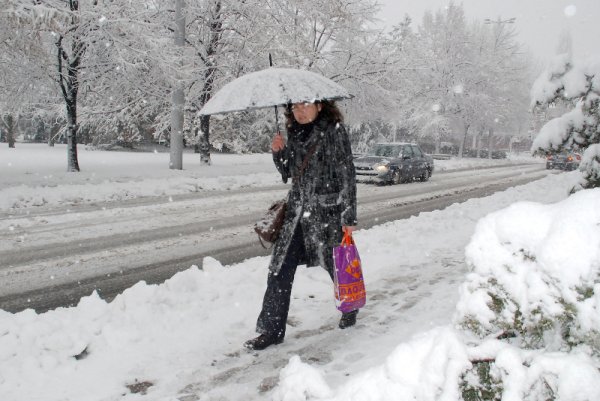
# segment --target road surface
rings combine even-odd
[[[186,195],[141,198],[128,201],[55,208],[30,209],[18,214],[0,214],[0,223],[9,228],[0,234],[0,308],[14,313],[30,307],[41,312],[61,306],[76,305],[80,298],[96,290],[101,297],[109,300],[140,280],[150,283],[158,283],[193,265],[201,266],[204,257],[212,257],[227,265],[270,253],[261,247],[251,226],[272,201],[286,196],[287,184],[234,190],[191,193]],[[364,228],[438,209],[473,198],[481,197],[541,178],[549,174],[541,164],[525,164],[480,169],[436,172],[429,181],[389,186],[379,186],[363,183],[358,184],[358,202],[359,228]]]

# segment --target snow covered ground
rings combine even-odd
[[[497,357],[505,370],[506,400],[522,400],[536,377],[525,365],[546,373],[560,399],[598,400],[599,362],[590,350],[581,349],[574,353],[533,354],[490,340],[477,345],[453,322],[465,314],[482,296],[468,286],[505,256],[502,250],[523,246],[555,268],[567,262],[576,244],[578,253],[570,284],[583,277],[597,281],[600,256],[600,190],[588,190],[567,199],[567,190],[578,180],[578,172],[551,175],[541,180],[486,197],[357,232],[355,238],[362,258],[368,297],[356,327],[342,331],[336,328],[339,314],[335,309],[330,278],[319,268],[297,270],[286,342],[258,353],[244,351],[240,344],[252,337],[265,286],[268,258],[260,256],[229,267],[212,258],[204,259],[202,271],[193,266],[159,286],[140,282],[108,304],[95,295],[82,299],[77,307],[63,308],[41,314],[29,310],[15,314],[0,311],[0,400],[22,401],[149,400],[458,400],[458,377],[474,358]],[[0,211],[2,215],[39,208],[124,199],[158,194],[173,195],[194,191],[278,184],[269,155],[213,155],[213,167],[199,167],[196,155],[185,154],[183,171],[168,171],[168,154],[88,151],[80,148],[81,174],[65,173],[65,148],[18,144],[16,149],[0,148]],[[582,311],[580,324],[595,327],[600,323],[600,292],[596,284],[595,295]],[[514,161],[436,161],[437,169],[453,169],[476,163],[509,163]],[[485,307],[472,307],[471,313],[485,315]],[[515,290],[518,296],[531,294]]]

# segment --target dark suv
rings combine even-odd
[[[354,160],[357,180],[396,184],[417,179],[423,181],[427,181],[430,177],[434,169],[434,163],[432,157],[424,153],[418,145],[413,143],[378,143],[366,154]]]
[[[546,169],[558,169],[568,171],[574,170],[578,168],[581,160],[581,155],[572,151],[564,151],[554,154],[548,154],[546,161]]]

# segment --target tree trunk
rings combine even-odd
[[[222,17],[221,13],[222,5],[220,0],[215,3],[215,18],[210,25],[210,38],[207,50],[207,58],[208,62],[204,77],[204,86],[200,98],[200,109],[210,100],[213,89],[214,77],[216,71],[213,60],[213,56],[217,54],[218,50],[218,44],[221,38],[222,32]],[[197,149],[200,154],[200,163],[204,165],[211,165],[210,152],[210,116],[200,116],[200,131],[196,130],[196,135],[198,139]]]
[[[210,145],[208,132],[210,127],[210,116],[200,116],[200,129],[198,141],[198,145],[200,152],[200,163],[204,165],[211,165],[210,152]]]
[[[172,97],[171,129],[170,142],[170,169],[176,169],[181,170],[183,167],[182,159],[183,149],[183,136],[184,114],[185,95],[183,89],[182,84],[177,78],[176,87],[173,92]],[[183,14],[183,0],[176,0],[175,15],[175,44],[178,48],[180,59],[178,64],[182,65],[183,49],[185,45],[185,17]]]
[[[66,105],[67,119],[67,159],[68,163],[67,172],[79,172],[80,168],[78,163],[77,148],[77,133],[78,129],[77,116],[77,107],[79,83],[78,78],[79,69],[83,55],[85,51],[85,45],[77,34],[74,34],[71,44],[71,56],[68,55],[63,45],[64,35],[59,35],[55,44],[57,47],[57,62],[58,82]],[[70,9],[73,13],[72,20],[73,26],[77,26],[79,23],[77,11],[79,11],[79,2],[75,0],[70,0],[69,5]]]
[[[178,88],[174,90],[172,97],[171,128],[170,139],[170,164],[168,168],[182,170],[183,166],[182,160],[183,148],[183,141],[184,101],[184,94],[182,88]]]
[[[66,91],[67,95],[65,97],[67,113],[67,153],[68,161],[67,172],[79,172],[80,168],[78,163],[77,148],[77,134],[78,130],[77,115],[78,80],[77,76],[78,72],[79,61],[77,60],[69,65],[66,83]]]
[[[491,128],[489,129],[488,142],[488,159],[492,159],[492,144],[493,132],[494,132],[493,128]]]
[[[6,139],[9,148],[15,148],[15,121],[12,115],[8,114],[6,116],[1,118],[0,123],[4,129],[6,133]]]
[[[7,133],[7,137],[8,147],[11,148],[15,148],[14,130],[9,130]]]
[[[470,126],[465,124],[464,129],[464,134],[459,146],[458,158],[462,159],[463,157],[464,146],[467,140],[468,131]]]
[[[58,133],[60,130],[60,125],[56,124],[52,126],[49,133],[48,144],[49,147],[54,147],[55,143],[55,138]]]
[[[479,132],[477,136],[477,147],[476,158],[480,158],[481,156],[482,140],[483,130]]]
[[[67,132],[67,143],[68,163],[67,172],[79,172],[80,168],[78,163],[77,148],[77,132],[78,128],[77,123],[77,115],[76,100],[67,101],[67,119],[68,123]]]

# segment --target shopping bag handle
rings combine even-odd
[[[344,230],[344,234],[341,243],[342,246],[349,246],[354,244],[351,231],[347,230]]]

